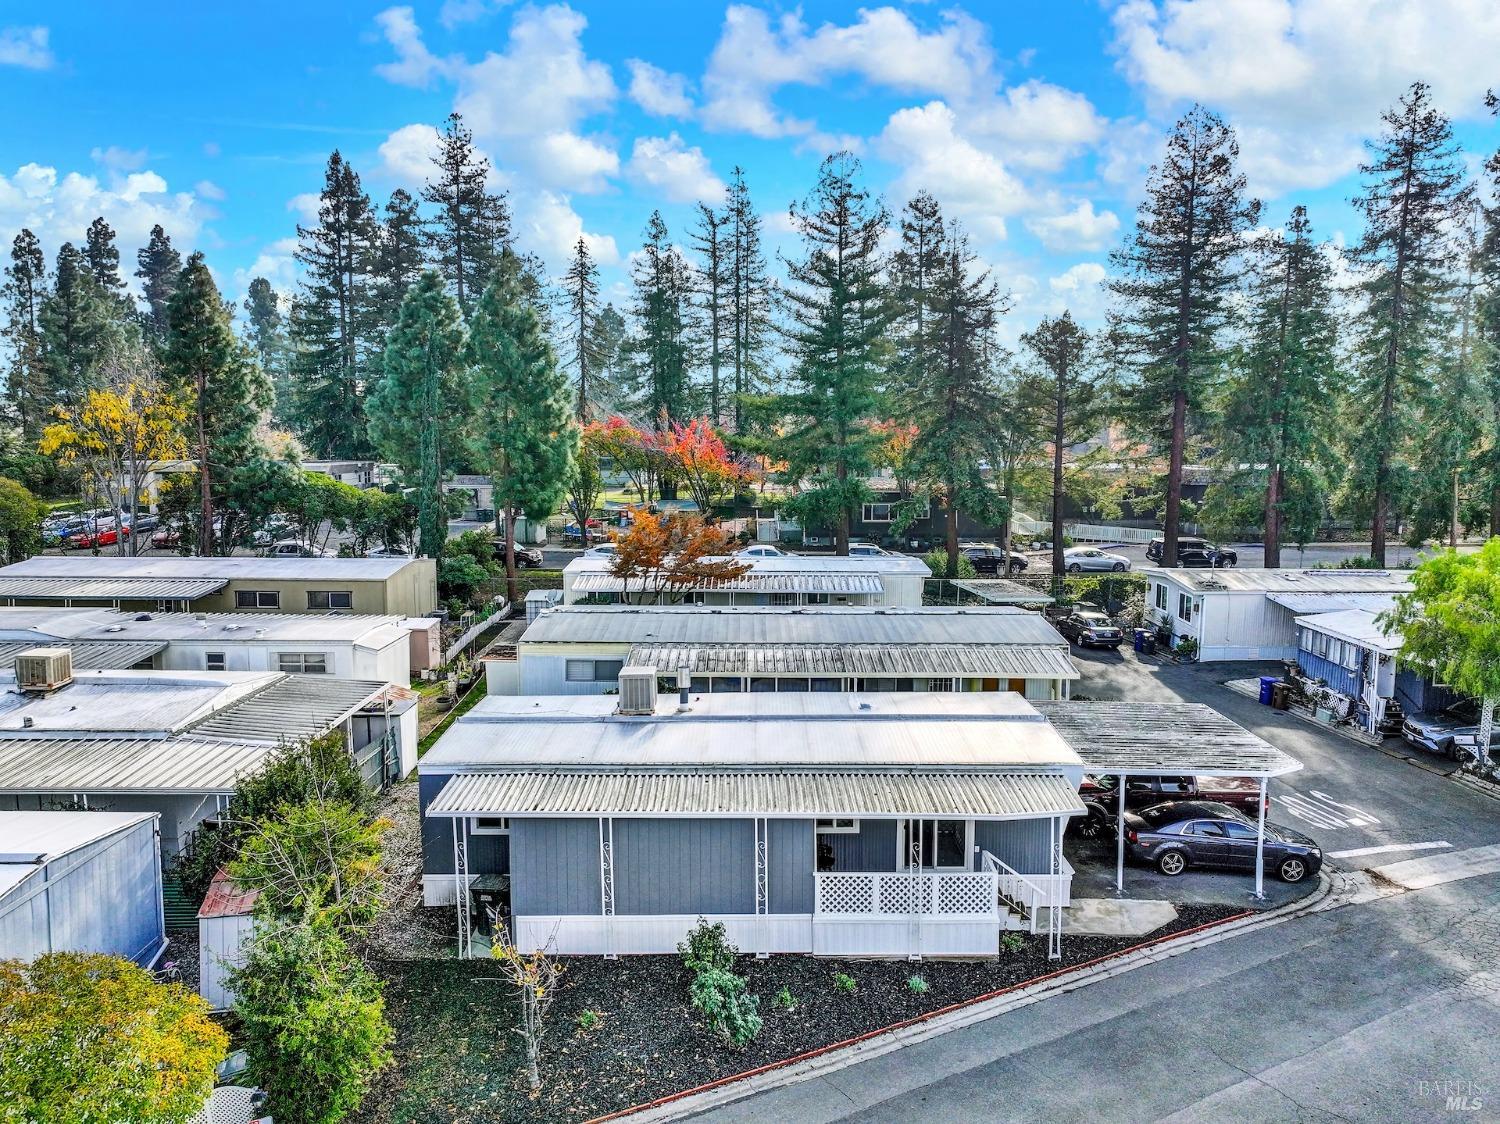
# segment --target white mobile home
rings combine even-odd
[[[165,944],[158,816],[152,812],[0,811],[0,959],[31,959],[48,952],[87,952],[117,955],[145,966],[153,963]]]
[[[750,569],[740,577],[710,582],[657,595],[647,591],[639,579],[623,579],[612,574],[613,559],[584,556],[573,560],[563,571],[564,603],[619,604],[676,604],[730,607],[862,606],[921,607],[925,583],[932,573],[921,559],[900,554],[858,558],[798,555],[794,556],[741,559]]]
[[[746,608],[603,606],[574,605],[545,611],[527,627],[517,646],[517,658],[486,661],[489,694],[516,695],[600,694],[614,690],[622,666],[650,666],[671,682],[686,668],[693,693],[1012,691],[1034,700],[1064,699],[1078,674],[1066,641],[1041,615],[1016,608],[942,607],[910,608]]]
[[[1389,607],[1394,597],[1410,588],[1409,571],[1205,569],[1159,569],[1148,572],[1147,611],[1153,621],[1170,632],[1174,648],[1186,638],[1196,643],[1201,661],[1252,660],[1295,660],[1297,653],[1297,617],[1357,608],[1377,612]]]

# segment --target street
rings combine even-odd
[[[1123,653],[1074,651],[1085,675],[1076,692],[1087,696],[1205,702],[1301,759],[1305,769],[1271,785],[1271,818],[1317,837],[1328,856],[1330,871],[1383,868],[1374,885],[1390,880],[1425,888],[1315,912],[1118,976],[820,1077],[753,1097],[702,1117],[717,1121],[925,1121],[998,1120],[1240,1121],[1500,1119],[1500,1065],[1494,1050],[1500,1025],[1500,802],[1445,777],[1450,765],[1414,751],[1366,746],[1228,691],[1220,682],[1268,670],[1264,664],[1174,664]]]

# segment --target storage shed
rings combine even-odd
[[[49,952],[91,952],[117,955],[149,967],[165,947],[160,852],[155,812],[16,811],[0,813],[0,959],[31,959]]]
[[[232,882],[226,870],[221,869],[213,879],[198,914],[199,940],[199,993],[215,1010],[228,1009],[234,1002],[226,981],[229,971],[243,962],[243,945],[254,933],[254,907],[259,893],[241,889]]]

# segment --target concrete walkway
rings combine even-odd
[[[1175,907],[1169,901],[1104,898],[1075,898],[1064,915],[1062,931],[1068,935],[1141,936],[1151,933],[1176,919],[1178,915]]]

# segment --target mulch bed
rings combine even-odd
[[[508,986],[485,960],[384,961],[374,966],[386,981],[387,1012],[396,1030],[396,1064],[367,1098],[360,1119],[375,1124],[582,1121],[813,1050],[1143,943],[1244,912],[1239,906],[1180,905],[1178,919],[1145,938],[1066,936],[1061,963],[1047,960],[1045,936],[1028,937],[1024,948],[987,961],[828,960],[802,956],[741,959],[738,968],[759,1000],[764,1023],[759,1038],[740,1051],[710,1037],[688,1002],[688,975],[676,957],[571,958],[552,1012],[544,1050],[542,1094],[531,1099],[525,1081]],[[858,989],[851,994],[834,989],[833,978],[840,971],[854,978]],[[783,986],[794,996],[796,1007],[785,1011],[772,1001]],[[580,1030],[577,1018],[588,1009],[601,1016],[592,1030]],[[929,988],[920,994],[907,985],[912,976],[921,976]]]

